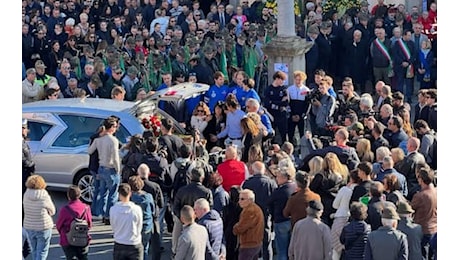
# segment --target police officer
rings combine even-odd
[[[273,76],[273,83],[266,88],[265,95],[265,106],[270,114],[274,117],[274,126],[278,128],[283,144],[287,139],[288,114],[289,96],[288,98],[287,86],[283,85],[285,80],[287,79],[287,75],[281,71],[276,71]]]

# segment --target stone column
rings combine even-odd
[[[273,75],[275,71],[274,66],[278,63],[285,64],[288,69],[288,79],[289,85],[293,85],[293,78],[292,73],[296,70],[306,71],[305,54],[311,47],[312,43],[296,35],[295,30],[294,0],[278,0],[278,5],[277,34],[272,40],[262,48],[265,54],[268,58],[268,82],[271,83]]]

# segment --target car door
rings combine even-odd
[[[29,130],[28,135],[28,141],[31,151],[32,160],[35,162],[35,173],[41,175],[46,181],[48,186],[53,187],[57,185],[63,187],[62,183],[57,183],[57,176],[65,174],[65,171],[60,168],[61,163],[63,160],[61,152],[51,147],[56,137],[65,130],[66,126],[57,116],[56,114],[48,112],[39,112],[35,113],[23,113],[23,118],[28,119],[28,126]]]

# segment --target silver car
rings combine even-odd
[[[66,190],[70,184],[78,185],[82,191],[82,200],[87,203],[92,203],[92,179],[88,169],[89,157],[87,153],[90,136],[94,134],[101,124],[102,120],[112,115],[119,117],[121,125],[115,135],[122,144],[126,144],[131,136],[135,134],[143,134],[144,128],[141,123],[141,119],[151,114],[155,113],[173,120],[175,124],[175,132],[181,134],[187,134],[186,130],[174,119],[174,115],[167,114],[156,106],[160,100],[180,102],[192,97],[196,97],[206,92],[209,86],[204,84],[183,83],[157,92],[141,101],[135,102],[88,98],[79,99],[75,98],[67,99],[47,100],[23,104],[22,109],[22,117],[28,120],[29,133],[28,137],[31,150],[32,158],[35,163],[36,174],[43,176],[49,188],[55,190]]]

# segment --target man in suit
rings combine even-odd
[[[396,88],[406,96],[409,103],[412,103],[411,100],[413,94],[414,84],[414,66],[417,58],[417,54],[415,51],[415,46],[413,41],[411,40],[412,34],[410,30],[404,30],[402,37],[402,39],[397,40],[392,47],[393,59],[394,72],[396,77],[397,84]],[[406,87],[406,91],[404,91],[404,86]]]
[[[319,29],[317,25],[310,25],[312,26],[308,27],[306,41],[308,42],[312,42],[313,44],[309,51],[305,54],[306,62],[307,84],[308,85],[314,82],[314,77],[315,79],[314,72],[316,71],[318,63],[319,55],[318,45],[317,45],[315,41],[317,38],[319,34]]]
[[[224,28],[230,20],[231,18],[225,11],[225,4],[222,3],[218,5],[218,9],[217,13],[213,15],[213,20],[218,21],[219,23],[219,28],[220,30]]]
[[[415,173],[417,164],[425,163],[425,159],[423,155],[418,151],[420,146],[420,140],[416,137],[410,137],[407,142],[407,150],[408,152],[404,159],[400,169],[400,172],[406,177],[408,186],[408,194],[407,199],[411,200],[413,196],[420,188],[418,184],[418,180]]]

